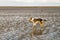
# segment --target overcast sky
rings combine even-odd
[[[60,6],[60,0],[0,0],[0,6]]]

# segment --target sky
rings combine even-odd
[[[60,0],[0,0],[0,6],[60,6]]]

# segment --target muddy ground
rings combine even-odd
[[[35,18],[39,17],[40,18],[47,19],[47,23],[46,21],[44,25],[45,27],[44,31],[42,35],[37,35],[32,37],[31,38],[30,33],[32,30],[32,23],[29,22],[28,19],[30,16],[25,16],[25,17],[18,15],[16,16],[0,16],[0,40],[60,40],[60,17],[58,15],[57,17],[55,16],[43,17],[45,16],[32,16]],[[39,27],[38,23],[37,26]],[[45,34],[44,35],[44,33],[45,33]]]

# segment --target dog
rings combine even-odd
[[[35,30],[35,25],[36,27],[37,23],[39,23],[41,28],[45,27],[44,26],[44,21],[48,21],[46,19],[38,18],[33,18],[31,17],[28,19],[30,23],[31,21],[33,24],[32,30]],[[32,35],[34,35],[33,32]]]

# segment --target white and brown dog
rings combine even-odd
[[[33,25],[32,29],[33,31],[37,23],[41,24],[40,25],[40,27],[44,27],[44,21],[47,21],[44,19],[38,18],[34,18],[30,17],[28,20],[33,23]],[[32,34],[33,36],[33,33]]]

